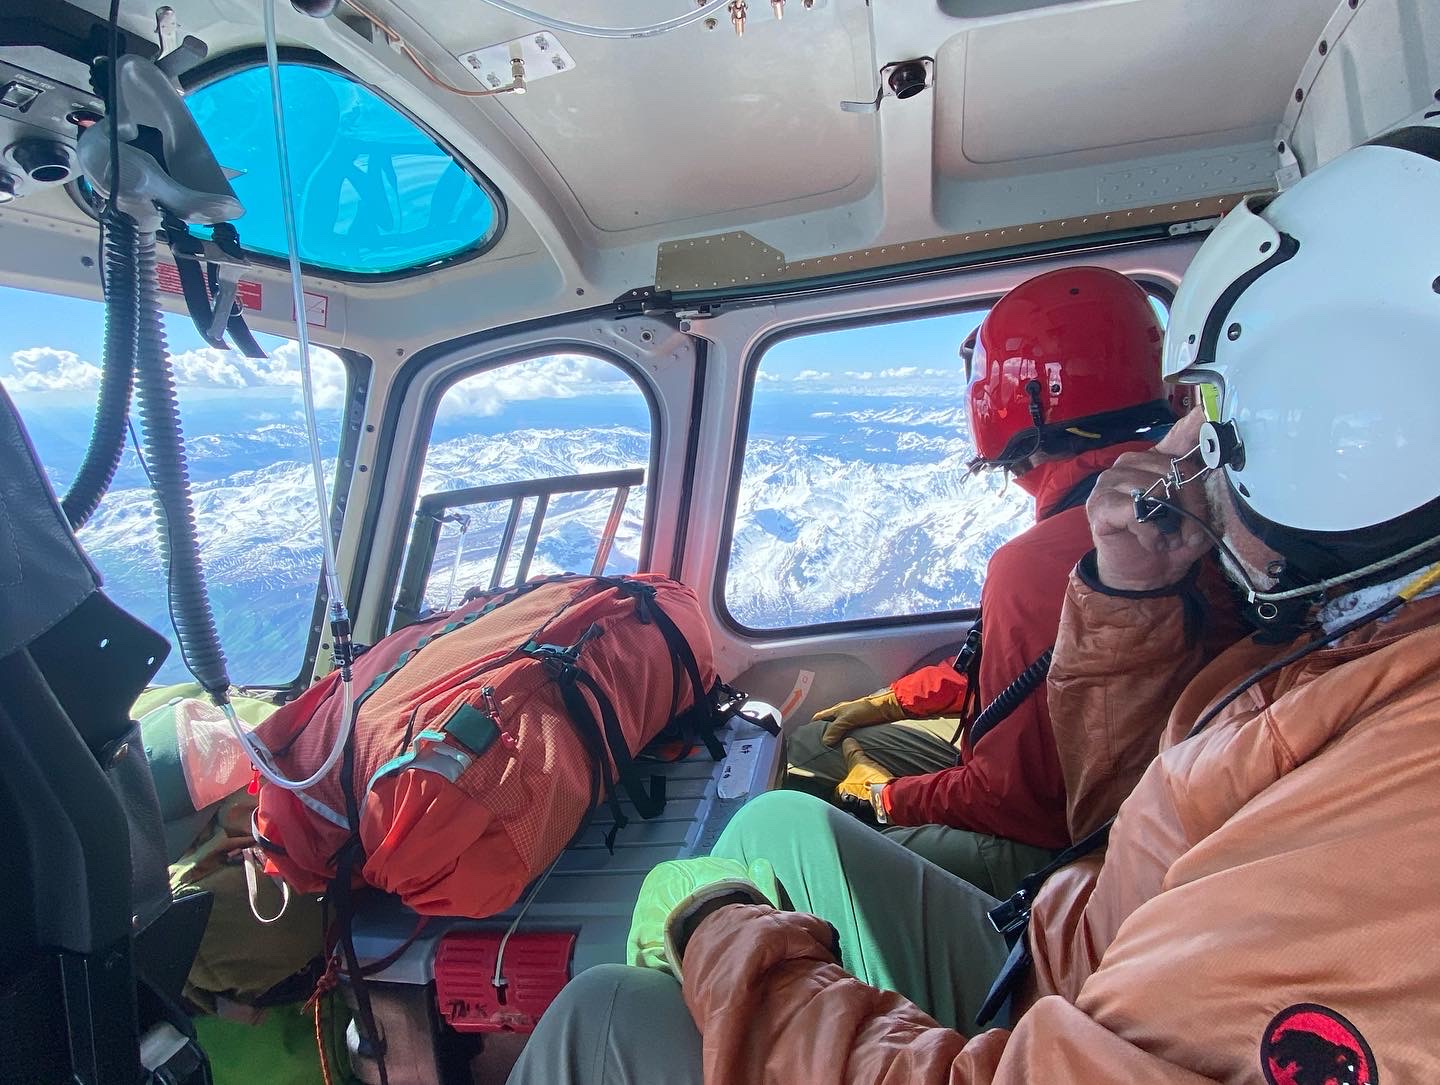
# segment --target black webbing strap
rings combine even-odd
[[[613,853],[616,836],[629,822],[620,805],[616,787],[623,789],[641,817],[648,820],[663,812],[666,800],[664,777],[651,776],[648,790],[641,780],[612,704],[598,684],[571,659],[543,648],[534,653],[541,658],[559,690],[568,715],[590,758],[593,766],[590,806],[593,810],[603,796],[611,812],[613,824],[605,839],[607,848]],[[598,722],[582,691],[582,686],[594,696],[600,715]],[[611,780],[609,767],[613,761],[616,779]]]
[[[976,1025],[982,1028],[988,1025],[1010,1000],[1034,963],[1027,934],[1034,900],[1044,882],[1057,871],[1103,847],[1106,843],[1115,819],[1112,817],[1081,840],[1063,851],[1049,864],[1026,877],[1014,894],[988,913],[991,924],[1004,936],[1010,948],[1010,953],[990,989],[976,1017]]]
[[[210,296],[200,264],[194,260],[183,257],[174,251],[172,239],[172,250],[184,300],[191,319],[200,335],[209,345],[221,350],[229,350],[223,339],[212,336],[209,331],[212,317]]]
[[[212,295],[218,292],[219,267],[213,262],[201,263],[206,251],[206,244],[189,233],[183,223],[172,219],[165,222],[164,231],[176,268],[187,310],[201,337],[211,346],[221,350],[228,350],[229,346],[224,339],[210,334],[215,315]],[[231,310],[226,319],[225,328],[238,351],[250,358],[263,359],[267,356],[250,331],[244,317],[242,308],[237,300],[231,303]],[[241,261],[238,237],[231,226],[227,234],[222,232],[223,224],[217,229],[209,251],[213,253],[227,251]]]
[[[574,681],[592,695],[599,710],[605,741],[616,768],[616,779],[642,819],[651,820],[663,812],[666,802],[666,778],[657,774],[649,777],[648,786],[642,780],[612,703],[604,691],[587,672],[577,666],[574,670]],[[580,697],[581,704],[588,713],[588,707]]]
[[[980,665],[983,653],[983,612],[977,615],[963,643],[952,664],[953,669],[966,677],[966,694],[961,708],[959,721],[950,741],[950,745],[954,746],[959,742],[964,731],[971,721],[974,705],[978,702]]]
[[[594,810],[603,796],[609,806],[614,826],[606,839],[607,847],[613,852],[614,835],[628,823],[608,776],[607,743],[598,723],[579,691],[572,668],[560,665],[551,665],[552,676],[560,693],[568,715],[590,758],[592,766],[589,808]]]
[[[336,874],[330,886],[329,895],[335,907],[340,943],[356,1004],[357,1024],[362,1036],[371,1046],[376,1063],[380,1085],[389,1085],[383,1038],[375,1019],[366,976],[360,964],[353,937],[353,873],[358,861],[363,859],[363,847],[359,834],[359,811],[354,786],[355,750],[355,735],[352,731],[345,744],[341,765],[340,780],[351,834],[337,855]]]
[[[693,706],[713,706],[694,653],[685,636],[655,599],[656,592],[652,585],[621,580],[617,585],[621,591],[636,598],[637,612],[642,621],[653,621],[666,643],[672,659],[674,686],[678,696],[672,697],[671,717],[675,717],[678,704],[679,668],[688,676],[692,689]],[[692,716],[698,736],[704,743],[713,760],[724,760],[725,751],[715,731],[721,720],[713,709],[709,712]]]
[[[251,359],[265,359],[267,355],[255,339],[244,318],[244,311],[238,299],[231,303],[231,310],[227,318],[226,330],[236,350]],[[218,265],[212,263],[207,266],[211,296],[218,296]]]

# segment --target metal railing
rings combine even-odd
[[[645,469],[560,476],[425,494],[418,503],[411,538],[395,604],[392,631],[412,623],[422,612],[433,563],[445,523],[456,523],[461,531],[452,570],[452,586],[460,566],[464,538],[470,527],[470,517],[450,510],[505,501],[511,501],[488,587],[492,589],[523,583],[528,577],[552,497],[564,494],[583,494],[615,489],[615,495],[590,568],[591,576],[605,571],[631,490],[644,484]],[[525,501],[536,498],[514,579],[504,584]]]

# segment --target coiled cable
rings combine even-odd
[[[72,529],[77,531],[90,520],[110,486],[123,457],[136,360],[139,302],[136,254],[138,231],[135,221],[125,214],[107,213],[103,260],[103,283],[106,305],[106,327],[100,393],[91,438],[81,465],[60,505]]]
[[[150,475],[163,564],[167,572],[167,595],[180,652],[197,681],[219,705],[227,705],[229,682],[226,661],[207,591],[197,532],[175,382],[160,313],[156,272],[156,234],[134,229],[137,327],[135,357],[135,386],[142,425],[144,453]]]

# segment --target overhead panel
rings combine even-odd
[[[658,246],[654,289],[679,293],[722,291],[739,293],[756,286],[871,274],[932,264],[949,265],[964,262],[964,258],[1052,250],[1081,239],[1096,241],[1145,229],[1172,227],[1171,233],[1193,232],[1196,225],[1210,226],[1251,192],[1246,192],[1079,215],[1062,219],[987,229],[883,245],[807,259],[787,260],[784,254],[743,231],[678,240]]]
[[[982,25],[949,39],[937,59],[937,169],[942,175],[963,176],[988,168],[1088,151],[1092,160],[1141,157],[1149,144],[1182,140],[1189,146],[1222,146],[1269,139],[1293,88],[1291,83],[1316,35],[1333,10],[1335,0],[1135,0],[1131,3],[1034,13],[1035,18]]]
[[[567,185],[590,222],[600,231],[615,232],[753,209],[755,218],[769,217],[774,207],[801,211],[852,202],[871,190],[875,181],[875,120],[842,113],[837,103],[871,90],[865,9],[819,0],[808,11],[799,0],[788,3],[783,21],[774,21],[764,0],[753,4],[744,36],[737,37],[723,11],[711,30],[701,22],[660,38],[609,40],[553,33],[574,68],[530,87],[525,95],[496,98]],[[473,4],[435,29],[458,56],[486,48],[496,32],[488,9]],[[565,15],[579,20],[583,9],[601,23],[637,22],[648,9],[578,4]]]
[[[1342,2],[1317,41],[1295,84],[1277,139],[1289,143],[1303,172],[1312,171],[1352,147],[1404,121],[1440,118],[1440,5],[1430,0],[1363,0],[1353,12]]]

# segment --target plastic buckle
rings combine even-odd
[[[1026,890],[1020,888],[1009,898],[988,912],[988,917],[995,930],[1005,936],[1008,940],[1013,936],[1023,932],[1029,922],[1031,914],[1030,897]]]
[[[522,650],[523,654],[541,663],[546,673],[553,679],[562,679],[575,669],[576,653],[571,649],[551,644],[539,644],[530,640]]]

